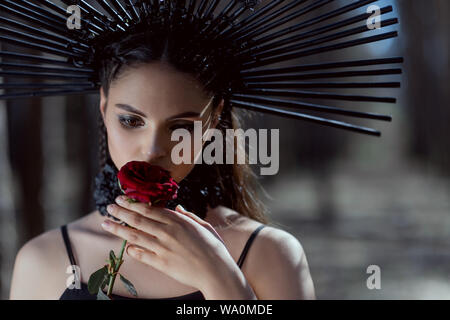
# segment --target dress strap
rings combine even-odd
[[[67,225],[62,225],[61,227],[61,231],[62,235],[69,258],[71,265],[76,265],[76,262],[73,254],[72,249],[69,238],[68,234]]]
[[[261,225],[253,231],[246,243],[244,248],[241,254],[237,263],[241,269],[242,266],[244,261],[250,247],[254,239],[260,230],[266,226],[263,224]]]

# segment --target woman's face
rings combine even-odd
[[[118,170],[129,161],[145,161],[151,164],[158,165],[169,171],[174,179],[179,183],[194,168],[194,161],[200,154],[201,150],[196,153],[191,149],[191,164],[174,164],[171,158],[171,150],[179,141],[171,141],[172,132],[179,128],[184,128],[191,132],[192,140],[190,145],[194,147],[194,121],[202,121],[203,135],[208,128],[214,128],[216,124],[215,120],[223,107],[223,101],[214,113],[212,108],[211,97],[206,96],[202,89],[201,84],[189,75],[178,71],[169,65],[159,62],[155,62],[127,69],[111,84],[107,98],[101,89],[100,110],[102,114],[107,132],[109,150],[112,159]]]

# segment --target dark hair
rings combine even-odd
[[[224,107],[219,117],[216,128],[222,131],[225,146],[226,140],[226,129],[236,129],[241,127],[241,121],[231,105],[229,100],[228,93],[238,77],[233,72],[232,67],[226,67],[226,72],[222,72],[224,60],[229,62],[231,58],[217,55],[202,57],[201,52],[222,48],[222,54],[230,54],[230,45],[212,41],[202,42],[194,46],[186,43],[185,33],[193,31],[185,30],[181,32],[156,34],[145,31],[124,35],[122,39],[110,42],[100,50],[98,61],[99,69],[99,81],[107,98],[111,83],[119,77],[127,68],[137,67],[142,64],[158,61],[168,63],[180,71],[191,74],[204,85],[205,92],[214,95],[213,106],[215,111],[219,104],[224,98]],[[243,215],[265,224],[269,224],[268,209],[258,196],[257,190],[258,186],[264,191],[259,183],[255,174],[248,164],[237,164],[235,160],[233,164],[196,164],[190,173],[181,181],[177,201],[168,203],[168,207],[173,207],[179,202],[188,210],[204,218],[206,214],[206,204],[213,208],[220,205],[230,208]],[[100,138],[99,142],[100,160],[100,168],[108,167],[110,171],[117,170],[112,163],[107,146],[106,130],[101,115],[99,115]],[[115,188],[113,193],[120,193],[117,187],[117,183],[111,183],[108,188]],[[245,147],[237,144],[235,139],[235,154],[237,149]],[[106,214],[103,207],[101,213]],[[109,172],[112,177],[115,172]],[[188,45],[189,50],[184,46]]]

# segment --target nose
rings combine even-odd
[[[157,133],[152,134],[146,143],[144,143],[141,149],[141,153],[144,158],[144,161],[157,165],[157,164],[161,165],[163,161],[167,154],[165,147],[165,143],[162,138],[163,137],[158,137]]]
[[[152,148],[152,150],[146,152],[142,152],[142,154],[145,160],[143,161],[154,163],[158,161],[158,159],[160,159],[164,158],[165,153],[162,150],[158,149]]]

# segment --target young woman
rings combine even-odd
[[[170,140],[172,132],[180,127],[193,132],[194,121],[202,121],[204,135],[209,127],[223,130],[239,127],[239,121],[230,104],[218,89],[209,86],[198,70],[184,66],[178,58],[177,47],[170,41],[150,41],[141,35],[131,35],[125,39],[111,43],[105,49],[100,70],[101,89],[99,106],[105,138],[100,145],[104,152],[100,163],[104,169],[108,164],[117,170],[130,160],[144,161],[164,167],[182,187],[177,201],[187,209],[154,208],[149,204],[111,201],[107,214],[102,210],[96,210],[68,224],[66,229],[52,229],[29,241],[21,248],[16,257],[10,293],[10,299],[90,299],[86,284],[90,275],[105,263],[106,256],[110,249],[119,249],[124,238],[128,240],[125,259],[120,271],[135,285],[139,299],[314,299],[315,295],[306,257],[299,240],[284,230],[269,225],[267,210],[257,196],[255,180],[247,164],[174,164],[170,151],[179,142]],[[66,283],[71,271],[70,264],[77,264],[81,273],[81,288],[68,288]],[[117,283],[113,290],[113,298],[133,298],[124,287]],[[126,222],[137,230],[119,224],[116,218]],[[196,159],[201,155],[193,150],[190,159]]]

